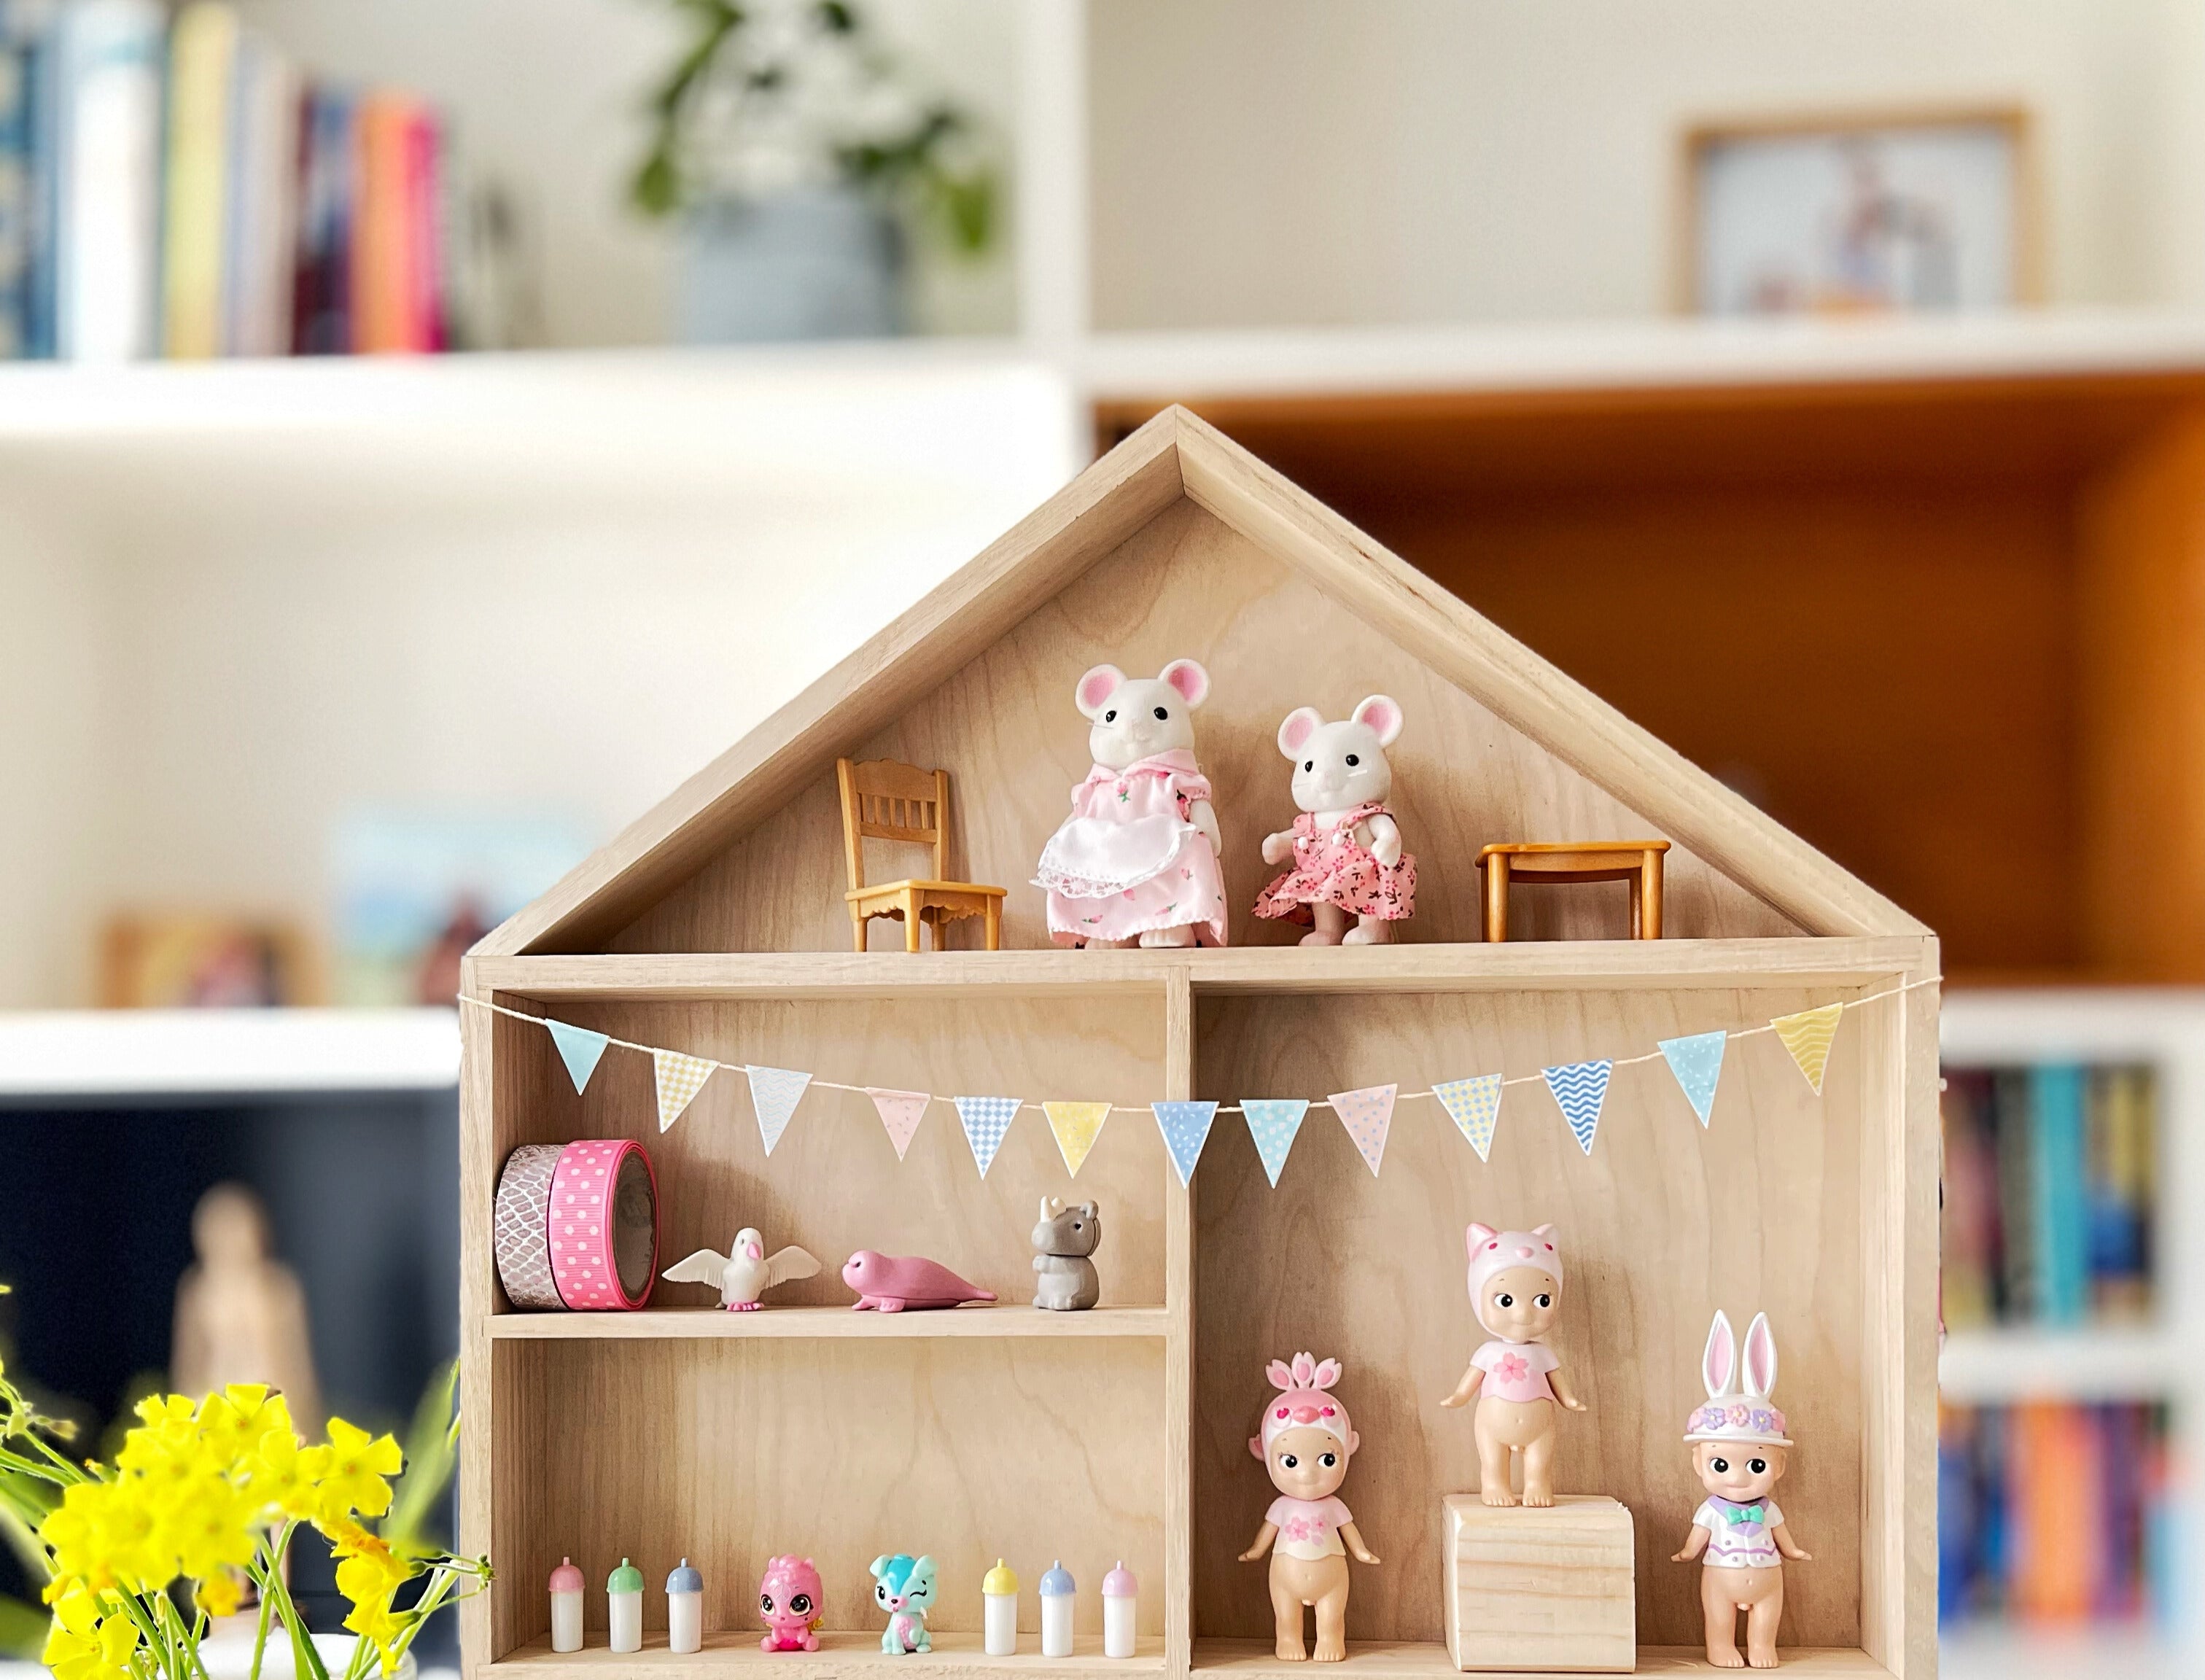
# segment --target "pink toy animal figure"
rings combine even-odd
[[[1390,943],[1394,923],[1412,915],[1417,872],[1414,858],[1404,852],[1400,828],[1386,806],[1393,780],[1385,751],[1400,736],[1404,718],[1398,703],[1382,694],[1366,698],[1346,721],[1325,722],[1313,708],[1297,709],[1281,722],[1276,737],[1280,751],[1296,764],[1291,787],[1301,813],[1290,828],[1266,837],[1261,852],[1267,864],[1293,863],[1257,897],[1257,917],[1315,924],[1303,945]]]
[[[1314,1660],[1334,1663],[1345,1658],[1345,1612],[1351,1584],[1346,1554],[1374,1567],[1381,1560],[1366,1548],[1346,1505],[1336,1496],[1359,1440],[1339,1398],[1328,1392],[1342,1373],[1336,1359],[1318,1362],[1305,1351],[1288,1363],[1274,1360],[1266,1369],[1269,1380],[1281,1392],[1266,1405],[1258,1434],[1247,1443],[1280,1490],[1242,1563],[1257,1560],[1272,1548],[1269,1588],[1275,1620],[1275,1653],[1281,1660],[1303,1661],[1303,1607],[1314,1606],[1316,1628]]]
[[[996,1293],[977,1288],[937,1262],[921,1257],[886,1256],[871,1250],[854,1252],[841,1270],[843,1280],[860,1296],[853,1310],[871,1309],[883,1312],[954,1308],[966,1301],[996,1302]]]
[[[1137,942],[1144,947],[1223,946],[1227,941],[1226,904],[1221,870],[1221,839],[1209,781],[1196,765],[1192,715],[1209,695],[1210,680],[1200,663],[1185,658],[1170,662],[1156,680],[1128,680],[1114,665],[1097,665],[1081,676],[1074,702],[1091,723],[1091,771],[1071,793],[1072,814],[1044,846],[1033,884],[1047,890],[1049,935],[1060,945],[1116,949]]]
[[[762,1652],[817,1651],[820,1645],[817,1630],[823,1618],[823,1584],[812,1560],[791,1554],[770,1557],[760,1584],[759,1610],[768,1630],[761,1641]]]
[[[1783,1606],[1783,1558],[1807,1561],[1812,1556],[1792,1541],[1771,1492],[1786,1469],[1786,1419],[1769,1399],[1777,1370],[1776,1350],[1765,1314],[1756,1314],[1745,1340],[1744,1392],[1738,1390],[1735,1334],[1724,1312],[1715,1313],[1703,1359],[1707,1400],[1689,1416],[1685,1440],[1693,1446],[1693,1464],[1709,1496],[1694,1513],[1692,1530],[1672,1561],[1690,1562],[1704,1552],[1702,1591],[1707,1659],[1716,1667],[1777,1667],[1776,1637]],[[1738,1613],[1747,1616],[1747,1653],[1741,1659],[1735,1641]]]
[[[1493,1339],[1478,1347],[1456,1389],[1440,1404],[1459,1408],[1483,1388],[1473,1421],[1480,1463],[1482,1502],[1489,1506],[1513,1506],[1519,1502],[1511,1491],[1513,1453],[1523,1455],[1523,1505],[1542,1507],[1554,1505],[1551,1469],[1555,1439],[1554,1402],[1581,1413],[1588,1409],[1570,1390],[1554,1354],[1542,1340],[1559,1318],[1564,1270],[1553,1225],[1542,1225],[1530,1232],[1502,1232],[1474,1221],[1467,1226],[1468,1290],[1474,1314]]]

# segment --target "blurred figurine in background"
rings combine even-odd
[[[283,1392],[299,1429],[311,1436],[322,1424],[303,1289],[291,1269],[270,1254],[266,1212],[252,1190],[227,1182],[207,1190],[194,1209],[192,1230],[198,1261],[186,1271],[177,1287],[169,1380],[175,1392],[197,1397],[234,1383],[264,1384]]]

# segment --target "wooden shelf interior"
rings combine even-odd
[[[2205,762],[2205,377],[2196,374],[2078,375],[1360,396],[1189,397],[1199,413],[1938,930],[1954,971],[2167,981],[2205,980],[2205,793],[2168,767]],[[1101,406],[1097,436],[1111,442],[1180,392]]]

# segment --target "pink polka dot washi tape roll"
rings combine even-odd
[[[508,1157],[496,1194],[495,1246],[499,1273],[508,1298],[515,1307],[585,1310],[633,1310],[646,1304],[657,1271],[657,1232],[655,1173],[645,1149],[631,1140],[579,1140],[565,1145],[524,1145]]]

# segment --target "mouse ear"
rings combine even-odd
[[[1075,690],[1075,703],[1082,715],[1092,720],[1097,717],[1110,697],[1126,680],[1124,674],[1114,666],[1105,663],[1092,668],[1079,679]]]
[[[1766,1399],[1772,1392],[1777,1372],[1777,1357],[1773,1336],[1765,1313],[1757,1313],[1749,1327],[1744,1347],[1744,1374],[1745,1392],[1755,1398]]]
[[[1199,708],[1207,698],[1210,689],[1210,680],[1204,668],[1193,659],[1179,659],[1167,665],[1160,674],[1159,679],[1179,692],[1191,709]]]
[[[1389,747],[1400,738],[1405,717],[1399,703],[1389,697],[1381,694],[1368,697],[1358,704],[1352,715],[1353,721],[1366,725],[1376,734],[1382,747]]]
[[[1703,1374],[1708,1397],[1719,1399],[1732,1393],[1736,1368],[1736,1345],[1733,1330],[1723,1310],[1715,1310],[1703,1354]]]
[[[1276,739],[1281,755],[1289,759],[1298,758],[1303,746],[1323,721],[1313,708],[1303,707],[1290,712],[1280,725]]]

